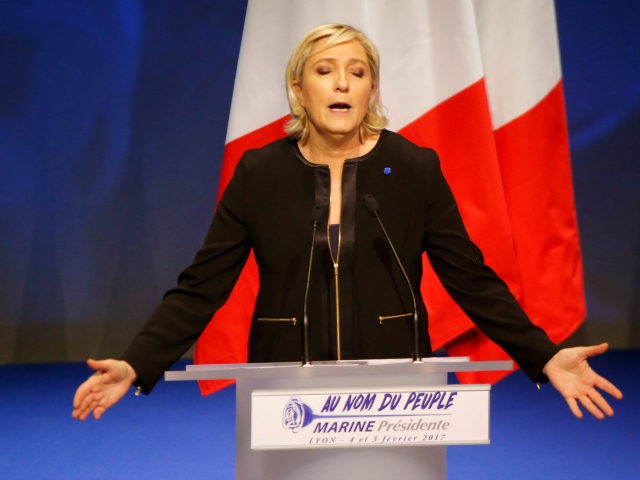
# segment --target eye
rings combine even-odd
[[[319,75],[326,75],[330,73],[331,73],[331,69],[328,67],[324,66],[320,66],[316,68],[316,73]]]

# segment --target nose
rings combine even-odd
[[[335,90],[339,91],[344,92],[349,90],[349,85],[348,76],[346,71],[342,69],[337,69],[335,77]]]

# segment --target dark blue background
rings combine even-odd
[[[214,208],[221,159],[246,6],[244,1],[116,0],[107,1],[11,0],[0,2],[0,332],[0,363],[58,361],[118,355],[200,244]],[[640,9],[633,0],[599,1],[557,1],[557,9],[579,223],[583,248],[589,314],[584,326],[572,342],[595,342],[607,339],[617,348],[640,347],[640,331],[636,328],[639,286],[640,87],[639,34],[637,25]]]

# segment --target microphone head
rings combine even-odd
[[[366,193],[368,194],[363,195],[363,200],[368,210],[375,216],[378,212],[378,206],[377,202],[375,198],[372,194]]]

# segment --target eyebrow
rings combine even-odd
[[[310,65],[315,65],[320,62],[325,61],[332,62],[330,63],[335,63],[339,60],[338,59],[334,57],[323,57],[316,60],[312,61]],[[366,66],[368,65],[368,61],[365,61],[358,58],[349,58],[346,63],[358,63],[362,64]]]

